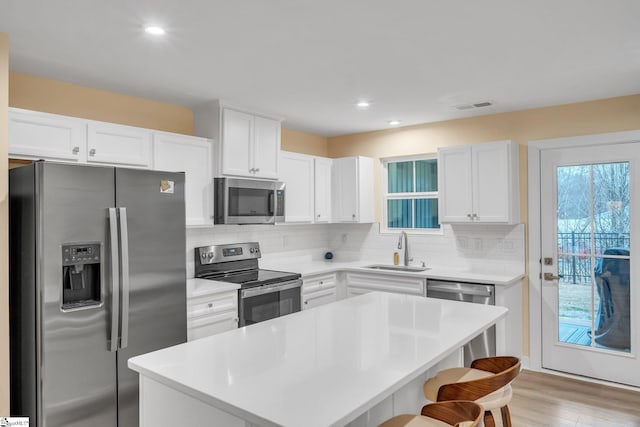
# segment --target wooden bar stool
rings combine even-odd
[[[405,414],[396,416],[384,422],[378,427],[439,427],[458,426],[471,427],[478,426],[481,420],[483,411],[482,407],[473,402],[467,401],[447,401],[428,404],[423,407],[420,415]]]
[[[517,376],[520,370],[520,362],[518,358],[507,356],[500,356],[474,360],[470,368],[454,368],[441,371],[435,377],[428,380],[424,386],[424,396],[431,401],[464,400],[473,401],[484,408],[484,427],[495,427],[495,421],[491,410],[500,408],[503,426],[508,427],[512,426],[508,405],[512,397],[511,381]]]

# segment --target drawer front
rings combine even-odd
[[[190,341],[230,330],[237,328],[238,323],[237,312],[229,312],[221,314],[188,319],[187,326],[187,330],[188,334],[187,339]]]
[[[304,310],[329,303],[337,301],[337,295],[335,286],[334,288],[329,288],[320,290],[316,292],[307,293],[303,296],[303,300],[302,309]]]
[[[302,294],[305,295],[308,293],[316,292],[325,289],[335,288],[337,281],[335,273],[330,273],[328,274],[324,274],[311,276],[308,278],[303,278]]]
[[[348,288],[354,287],[372,290],[373,291],[381,291],[426,296],[426,279],[422,278],[406,277],[395,275],[357,273],[349,272],[345,276],[346,280],[346,284]]]
[[[188,308],[187,310],[189,318],[205,316],[209,314],[213,314],[229,312],[237,312],[238,302],[238,295],[236,291],[232,292],[227,292],[219,294],[205,296],[189,299],[187,303]]]

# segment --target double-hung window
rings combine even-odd
[[[421,156],[382,159],[384,171],[383,198],[383,231],[405,230],[422,232],[437,231],[440,227],[438,216],[438,200],[437,159],[435,155],[423,155]]]

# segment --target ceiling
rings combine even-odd
[[[212,98],[285,118],[284,127],[329,136],[389,128],[389,120],[401,120],[400,126],[640,93],[640,1],[634,0],[277,0],[0,0],[0,31],[10,34],[10,68],[15,71],[193,107]],[[165,36],[153,37],[142,30],[151,23],[166,28]],[[489,101],[493,106],[461,110],[454,107]],[[355,107],[356,102],[363,99],[372,102],[368,110]]]

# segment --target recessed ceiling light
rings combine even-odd
[[[401,122],[398,120],[392,120],[387,123],[392,126],[396,126],[400,124]]]
[[[149,33],[147,34],[158,35],[163,35],[165,34],[165,30],[163,28],[156,26],[148,26],[145,28],[145,32]]]
[[[362,100],[364,101],[359,101],[356,105],[357,107],[362,108],[366,108],[370,106],[370,103],[367,101],[366,101]]]

